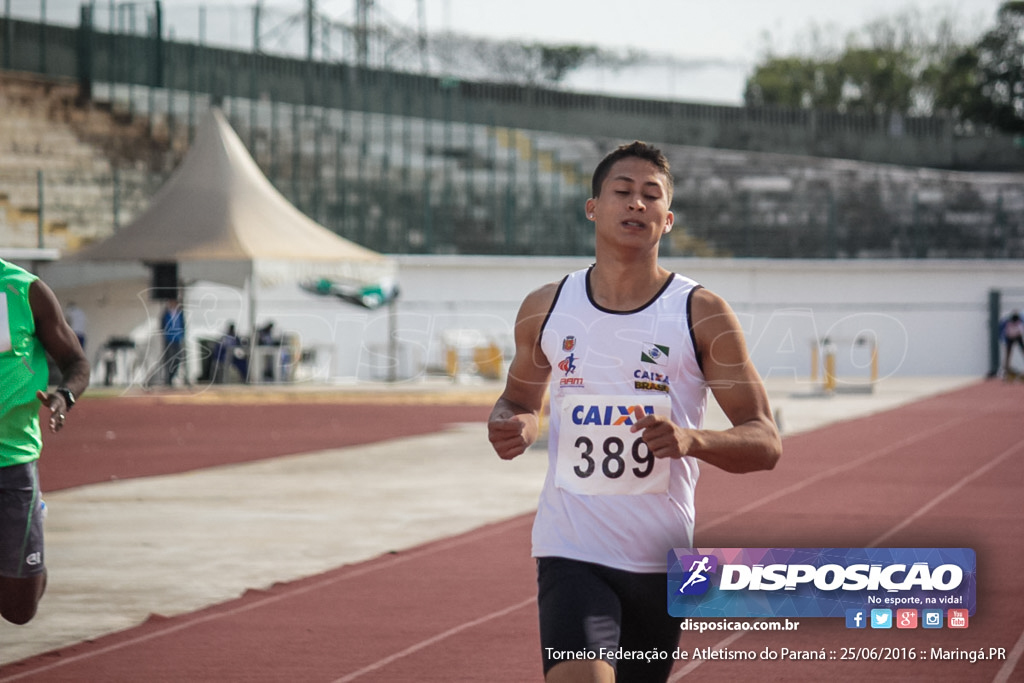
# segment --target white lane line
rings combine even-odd
[[[1019,451],[1024,447],[1024,439],[997,456],[938,495],[918,510],[874,540],[867,547],[874,547],[921,517],[943,500],[961,489],[971,481],[992,469]],[[1006,683],[1024,651],[1024,635],[1023,633],[993,683]],[[698,668],[706,660],[694,660],[670,678],[672,682],[679,680]],[[748,632],[743,631],[732,635],[715,644],[712,649],[724,648],[733,643]],[[932,429],[896,443],[904,445],[916,440],[920,437],[941,431],[941,429]],[[869,456],[854,462],[865,462],[878,456],[878,452]],[[786,490],[797,490],[799,486],[795,485]],[[834,469],[845,469],[845,465]],[[892,449],[881,449],[886,452]],[[747,507],[757,507],[753,504]],[[948,426],[956,423],[948,423]],[[774,498],[779,496],[768,496]],[[965,420],[961,419],[957,423]]]
[[[381,659],[341,678],[335,680],[334,683],[347,683],[354,680],[425,648],[429,647],[447,638],[463,631],[504,616],[535,603],[536,597],[532,595],[528,598],[515,604],[454,627],[425,640],[419,642],[403,650]]]
[[[963,478],[958,482],[934,498],[900,523],[872,541],[868,548],[877,546],[887,539],[924,515],[945,499],[957,492],[969,483],[991,470],[1016,453],[1024,448],[1024,439],[1000,454],[983,466]]]
[[[0,679],[0,683],[6,683],[43,673],[187,629],[193,626],[254,610],[279,601],[322,589],[330,585],[401,564],[485,538],[506,533],[509,527],[533,522],[529,519],[515,518],[507,522],[500,523],[488,528],[472,531],[462,536],[439,542],[427,548],[402,554],[383,562],[376,563],[336,576],[328,577],[298,588],[290,589],[281,592],[226,611],[188,619],[184,622],[173,625],[105,647],[64,658],[58,661],[9,676]]]
[[[1007,683],[1021,658],[1024,653],[1024,632],[1022,632],[1011,652],[993,680],[993,683]]]
[[[901,439],[886,446],[860,457],[811,476],[749,503],[696,528],[695,534],[725,523],[764,505],[799,491],[823,480],[853,469],[921,440],[951,429],[971,419],[968,415],[955,420]]]

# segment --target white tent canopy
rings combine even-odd
[[[252,333],[258,324],[257,304],[275,317],[281,315],[281,291],[295,292],[296,302],[311,298],[311,282],[345,283],[391,294],[397,291],[397,261],[338,236],[300,212],[269,182],[219,109],[211,109],[202,121],[186,157],[153,198],[146,210],[106,240],[55,262],[52,274],[67,299],[77,298],[89,314],[93,337],[97,342],[109,335],[123,335],[127,329],[154,329],[154,313],[147,304],[140,320],[129,319],[128,302],[113,306],[113,298],[130,295],[110,287],[114,281],[132,278],[135,300],[151,298],[137,288],[143,265],[176,263],[179,282],[190,291],[197,285],[215,283],[242,290],[248,311],[234,316],[235,321],[245,318]],[[339,328],[338,317],[350,318],[365,315],[322,295],[308,305],[292,303],[286,314],[308,319],[305,327],[320,330],[312,342],[322,346],[329,341],[323,336]],[[358,356],[362,341],[349,334],[346,339],[332,338],[339,360]],[[206,298],[194,321],[190,318],[190,337],[212,326]],[[333,369],[348,375],[357,370]]]
[[[263,284],[272,284],[289,277],[302,280],[314,277],[331,278],[377,283],[394,281],[396,268],[392,260],[334,234],[299,211],[267,180],[219,109],[211,108],[199,127],[194,142],[181,164],[154,197],[148,208],[128,225],[103,242],[71,256],[70,260],[104,261],[173,262],[191,264],[190,272],[203,272],[205,279],[235,286],[245,284],[237,279],[255,276]]]

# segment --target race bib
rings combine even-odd
[[[643,441],[640,432],[632,433],[629,428],[648,413],[670,417],[671,407],[670,397],[664,395],[652,396],[567,396],[563,399],[556,465],[556,486],[569,492],[586,495],[635,495],[668,491],[670,460],[654,457]]]

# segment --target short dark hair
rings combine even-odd
[[[651,163],[665,176],[668,203],[671,204],[674,188],[673,179],[668,160],[660,150],[642,141],[637,140],[631,143],[621,145],[606,155],[596,167],[592,179],[592,196],[597,198],[613,164],[625,158],[634,157],[642,159]]]

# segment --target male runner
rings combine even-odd
[[[623,658],[576,658],[570,653],[657,649],[672,653],[679,642],[679,620],[667,616],[667,553],[672,548],[693,548],[694,496],[699,460],[735,473],[773,468],[781,454],[781,443],[762,382],[749,359],[739,322],[724,300],[689,279],[660,267],[658,259],[659,240],[672,228],[672,179],[667,159],[656,149],[640,141],[614,149],[596,168],[585,209],[596,230],[595,264],[528,294],[519,310],[515,330],[516,349],[504,391],[489,417],[489,439],[500,458],[515,459],[536,440],[545,392],[550,389],[549,466],[533,529],[533,554],[537,559],[542,656],[546,681],[665,681],[671,671],[672,658],[651,663]],[[721,432],[702,429],[709,387],[733,426]]]
[[[46,572],[43,550],[42,506],[36,464],[43,447],[39,414],[42,407],[48,408],[48,427],[54,433],[60,431],[77,399],[88,386],[90,368],[76,334],[68,324],[51,289],[34,275],[0,259],[0,616],[14,624],[25,624],[33,618],[46,587]],[[48,393],[48,352],[61,372],[62,382],[52,393]]]

